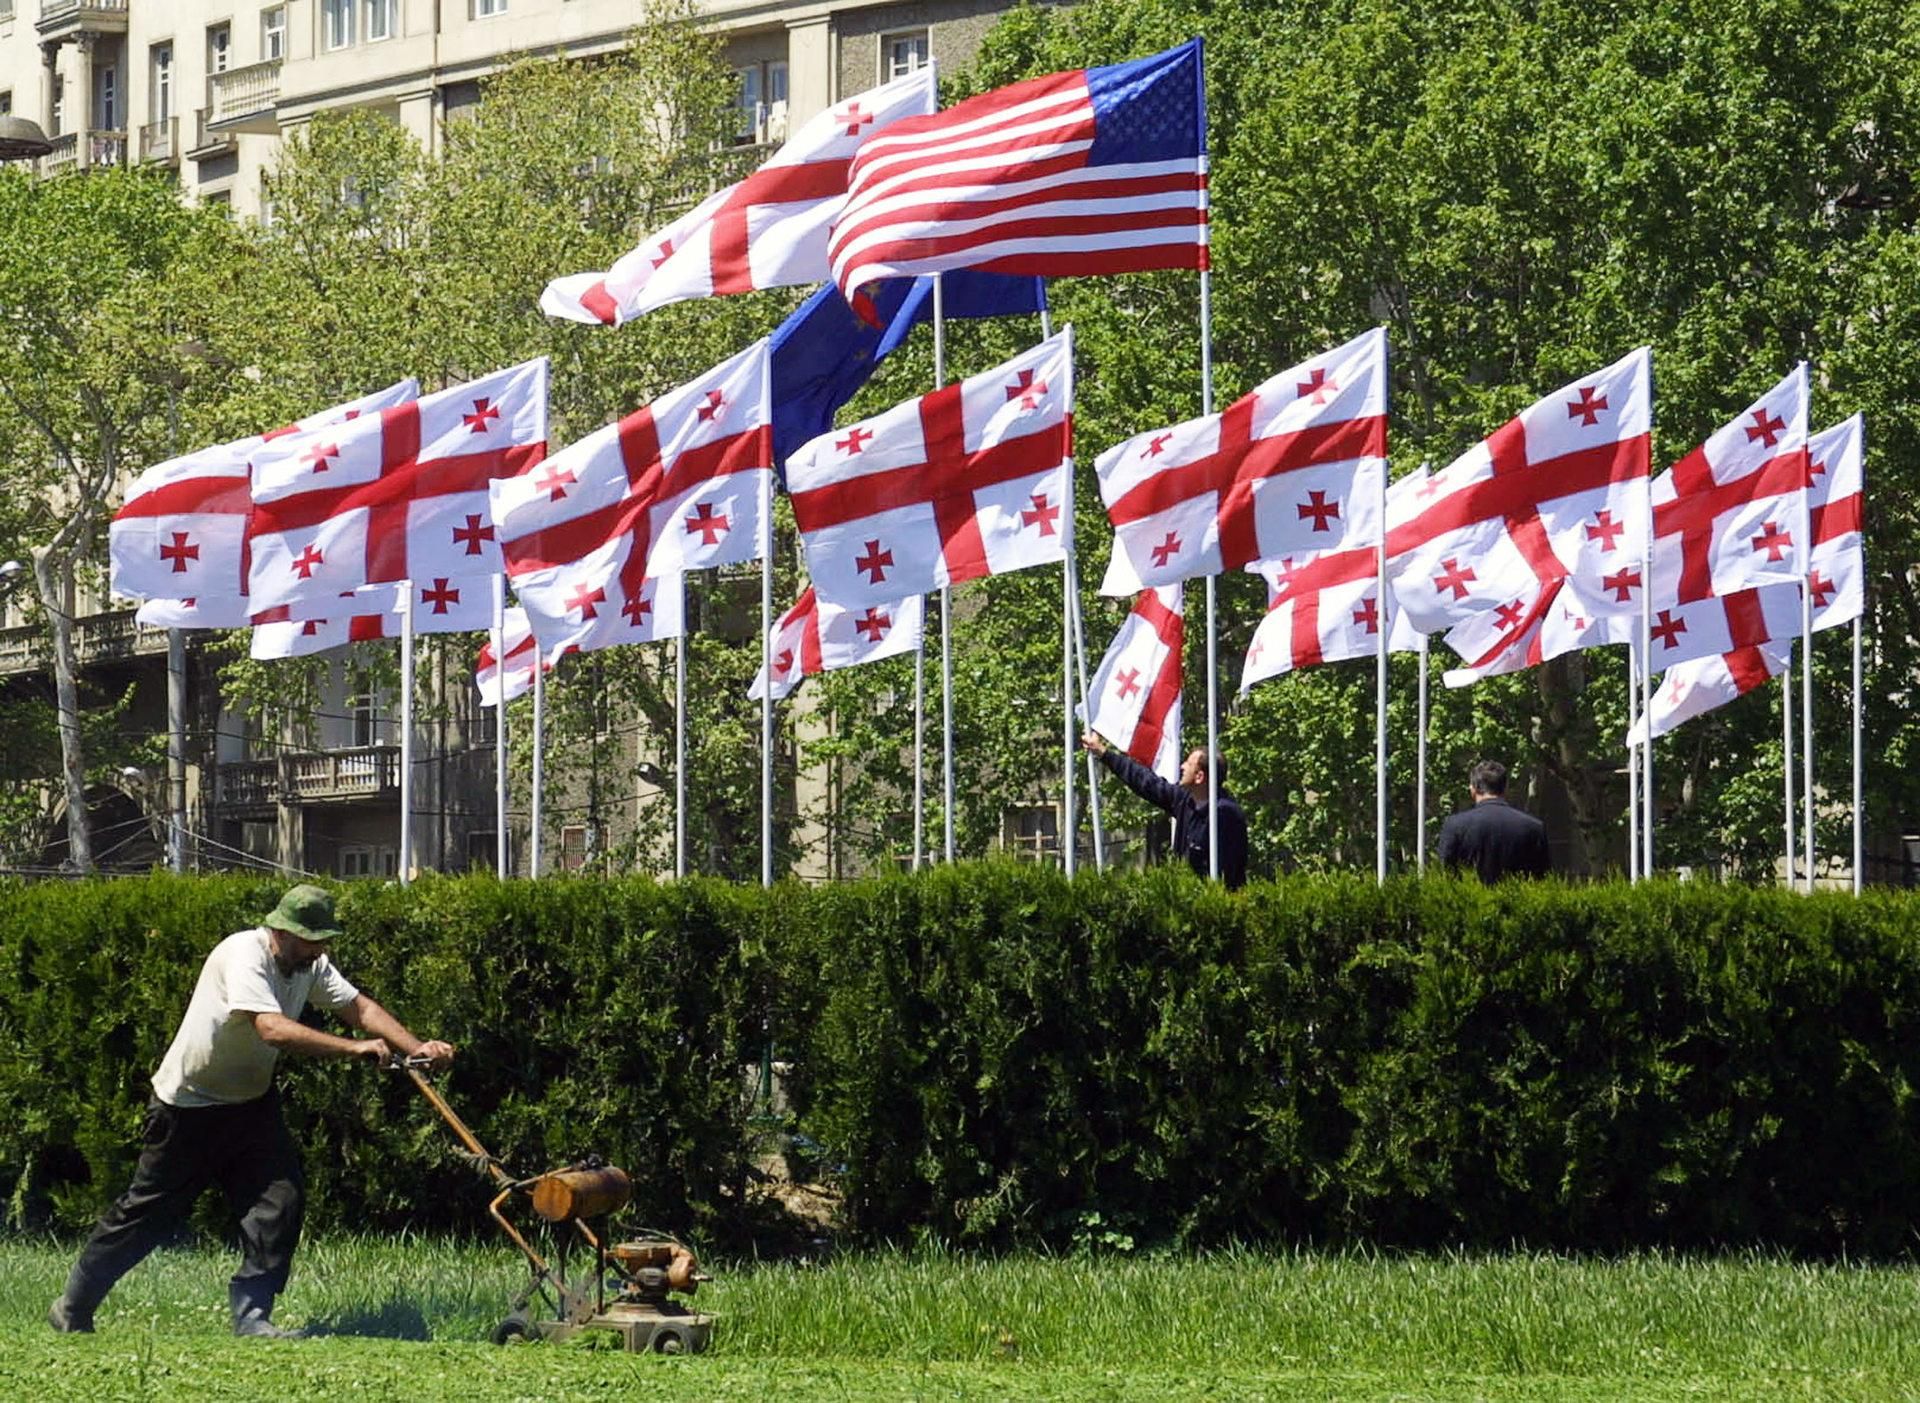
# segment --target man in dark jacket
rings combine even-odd
[[[1449,816],[1442,825],[1437,857],[1451,872],[1471,867],[1484,883],[1493,883],[1508,875],[1545,876],[1551,869],[1546,826],[1538,819],[1506,802],[1507,769],[1500,761],[1482,760],[1470,771],[1470,787],[1475,804],[1470,810]]]
[[[1104,766],[1141,797],[1171,815],[1176,822],[1175,850],[1202,878],[1209,875],[1208,767],[1206,751],[1195,748],[1183,762],[1178,783],[1172,783],[1121,751],[1111,747],[1094,731],[1084,732],[1081,745],[1100,758]],[[1215,756],[1219,787],[1217,822],[1220,845],[1219,875],[1230,890],[1243,886],[1246,876],[1247,842],[1246,823],[1241,807],[1225,788],[1225,767]]]

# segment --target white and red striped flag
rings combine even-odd
[[[1184,631],[1183,587],[1176,584],[1142,591],[1090,682],[1087,707],[1083,711],[1084,723],[1169,782],[1177,779],[1181,764],[1181,705]]]
[[[550,316],[615,326],[656,308],[682,300],[825,281],[828,277],[827,230],[847,191],[850,161],[862,144],[904,118],[933,112],[937,104],[932,69],[924,68],[819,112],[752,175],[710,196],[601,273],[576,274],[553,280],[542,294],[541,307]]]
[[[803,677],[903,654],[921,646],[924,605],[923,596],[913,595],[889,605],[870,605],[860,610],[847,609],[819,598],[810,585],[770,631],[765,652],[766,661],[750,686],[749,696],[757,700],[767,689],[770,664],[773,696],[777,701],[791,693]]]
[[[1651,353],[1645,348],[1540,400],[1421,485],[1409,503],[1389,511],[1387,549],[1394,588],[1415,627],[1428,633],[1453,628],[1480,617],[1492,636],[1467,659],[1468,670],[1507,670],[1500,656],[1511,649],[1529,649],[1553,611],[1566,607],[1572,619],[1639,614],[1644,588],[1645,527],[1652,402]],[[1576,598],[1560,600],[1570,581]]]
[[[1813,629],[1817,631],[1852,621],[1864,613],[1864,422],[1858,413],[1841,424],[1812,437],[1809,448],[1811,487],[1809,494],[1812,548],[1808,584],[1813,606]]]
[[[1741,648],[1722,654],[1710,654],[1667,670],[1653,694],[1651,708],[1628,734],[1627,745],[1636,746],[1645,743],[1650,725],[1653,736],[1663,735],[1685,721],[1719,707],[1762,687],[1785,670],[1790,660],[1792,642],[1784,641],[1774,644]]]
[[[1201,42],[1197,39],[1163,53],[1123,64],[1057,73],[984,93],[934,115],[906,119],[867,142],[854,158],[846,201],[833,223],[829,249],[834,277],[851,305],[868,315],[860,288],[876,279],[972,267],[1010,273],[1059,276],[1207,266],[1205,122]]]
[[[1676,600],[1683,605],[1771,583],[1798,583],[1807,573],[1809,544],[1808,371],[1804,361],[1732,422],[1722,427],[1652,484],[1655,554],[1678,553]]]
[[[1386,471],[1387,409],[1387,338],[1379,328],[1273,377],[1220,413],[1137,435],[1100,455],[1095,467],[1116,537],[1102,593],[1124,597],[1146,587],[1317,551],[1376,545],[1381,535],[1380,502]]]
[[[995,368],[808,442],[787,461],[787,483],[810,575],[821,597],[855,610],[983,576],[1065,561],[1066,462],[1071,451],[1071,333],[1070,328]]]
[[[261,658],[300,656],[346,642],[401,637],[403,630],[403,590],[409,588],[407,581],[368,586],[336,596],[333,600],[303,599],[262,611],[253,616],[252,657]],[[483,581],[436,579],[410,582],[413,599],[413,631],[416,635],[481,631],[492,626],[491,591]]]
[[[131,599],[193,601],[198,609],[156,611],[152,623],[180,627],[234,627],[246,624],[246,528],[251,505],[249,482],[251,457],[271,441],[349,421],[415,400],[419,387],[411,378],[350,402],[325,409],[280,429],[204,449],[155,465],[136,477],[109,528],[111,592]],[[194,618],[194,622],[161,623],[162,615]]]
[[[1256,628],[1246,656],[1240,688],[1243,693],[1257,682],[1326,662],[1374,657],[1378,652],[1382,613],[1377,550],[1370,548],[1318,553],[1263,563],[1259,568],[1269,587],[1268,612]],[[1421,638],[1389,590],[1384,610],[1390,652],[1418,652]]]
[[[491,636],[484,641],[476,658],[475,681],[482,707],[498,706],[503,699],[510,702],[533,688],[536,660],[540,654],[525,609],[511,605],[504,611],[503,626],[504,668],[496,660]],[[563,653],[578,651],[569,647],[560,653],[548,653],[542,670],[551,674]]]
[[[540,357],[471,382],[329,429],[294,435],[266,444],[254,457],[253,508],[247,534],[252,554],[248,578],[253,607],[260,611],[301,599],[329,598],[362,585],[419,577],[458,579],[499,574],[503,567],[487,490],[492,479],[527,472],[546,456],[548,361]]]

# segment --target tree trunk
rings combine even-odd
[[[36,583],[49,624],[53,654],[58,730],[61,748],[69,846],[68,865],[81,873],[92,873],[94,867],[85,792],[85,766],[80,730],[72,635],[73,618],[68,611],[67,589],[71,582],[71,567],[56,564],[52,552],[40,551],[32,557]]]

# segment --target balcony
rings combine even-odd
[[[275,111],[279,94],[282,60],[274,59],[212,75],[208,79],[209,103],[208,126],[238,132],[273,134],[279,129]]]
[[[76,665],[83,666],[147,656],[164,656],[168,646],[168,630],[138,624],[132,609],[83,617],[74,624],[73,641]],[[0,629],[0,675],[39,671],[50,667],[46,630],[38,624]]]
[[[128,26],[128,0],[43,0],[35,27],[42,40],[56,42],[84,33],[126,34]]]
[[[262,809],[283,802],[302,803],[374,799],[398,795],[400,752],[397,746],[370,746],[323,752],[290,752],[273,759],[220,764],[216,772],[216,803],[226,809]]]
[[[139,132],[139,159],[141,163],[158,163],[177,167],[180,161],[179,120],[176,116],[142,125]]]
[[[203,161],[232,150],[237,146],[237,138],[231,130],[216,129],[211,126],[211,107],[196,110],[193,143],[186,153],[189,158],[198,161]]]
[[[93,131],[85,134],[87,167],[118,166],[125,164],[127,148],[126,133],[118,131]],[[69,132],[51,138],[52,150],[40,160],[40,174],[46,178],[80,169],[82,134]]]

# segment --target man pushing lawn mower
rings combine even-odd
[[[48,1318],[56,1331],[92,1331],[95,1310],[117,1281],[164,1240],[209,1183],[218,1183],[240,1218],[243,1260],[229,1287],[233,1327],[240,1336],[290,1337],[270,1320],[275,1299],[285,1287],[302,1222],[304,1176],[271,1079],[281,1050],[318,1058],[360,1058],[379,1068],[397,1053],[445,1068],[455,1053],[447,1042],[421,1040],[335,969],[328,952],[339,931],[330,894],[304,883],[290,889],[261,926],[230,935],[209,953],[176,1036],[155,1074],[140,1156],[131,1185],[95,1226]],[[309,1000],[367,1036],[339,1037],[307,1027],[298,1021]]]

